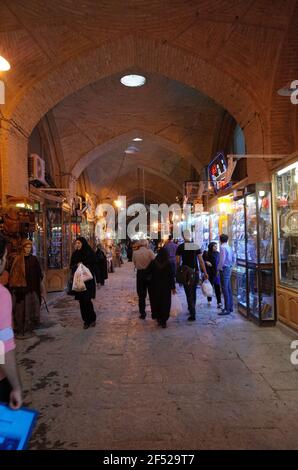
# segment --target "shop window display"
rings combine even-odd
[[[232,245],[235,255],[235,259],[246,260],[245,247],[245,226],[244,205],[244,198],[233,202],[232,221],[231,225],[232,229]]]
[[[211,214],[210,217],[210,241],[214,241],[218,242],[219,240],[219,218],[218,214]]]
[[[237,279],[237,289],[238,309],[243,315],[248,316],[256,320],[259,324],[266,323],[275,323],[274,277],[273,270],[273,253],[271,201],[271,184],[260,184],[262,183],[246,187],[242,197],[234,201],[233,205],[232,226],[232,244],[237,260],[237,266],[234,271]]]
[[[298,289],[298,163],[291,165],[283,170],[279,171],[276,176],[276,201],[277,221],[278,243],[279,279],[281,284],[293,288]]]
[[[274,289],[273,262],[273,257],[272,246],[273,246],[272,233],[271,192],[269,184],[258,184],[254,186],[246,188],[245,193],[246,242],[247,270],[247,288],[248,308],[250,316],[256,319],[260,323],[271,321],[275,322]]]
[[[48,208],[46,212],[47,222],[47,247],[48,269],[62,269],[62,213],[61,209],[57,208]]]

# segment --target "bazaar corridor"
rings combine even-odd
[[[106,285],[98,289],[95,304],[98,317],[97,327],[83,330],[77,301],[64,294],[57,294],[50,306],[50,313],[43,311],[43,328],[38,330],[35,338],[17,341],[19,363],[25,394],[25,404],[39,409],[41,414],[30,443],[30,449],[271,449],[298,449],[298,369],[290,363],[290,343],[294,338],[279,328],[259,328],[236,313],[226,317],[218,317],[215,301],[211,306],[206,306],[206,299],[199,293],[197,321],[192,323],[186,322],[187,314],[182,314],[177,318],[170,318],[167,329],[158,328],[148,312],[145,322],[139,319],[135,289],[135,276],[132,263],[126,263],[110,275]],[[185,301],[181,288],[178,295]]]

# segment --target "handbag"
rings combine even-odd
[[[67,295],[75,295],[75,293],[72,288],[73,282],[73,276],[70,276],[67,283],[66,291]]]

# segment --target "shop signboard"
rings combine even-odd
[[[227,158],[222,151],[219,151],[208,166],[208,172],[209,178],[216,194],[220,191],[224,190],[228,188],[232,185],[231,179],[233,171],[235,167],[235,163],[232,158],[227,159]]]

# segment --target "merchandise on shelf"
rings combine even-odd
[[[47,222],[47,249],[48,269],[62,269],[62,213],[61,209],[57,208],[47,208],[46,214]]]
[[[298,182],[298,162],[277,173],[275,180],[276,203],[278,246],[279,284],[298,290]]]

